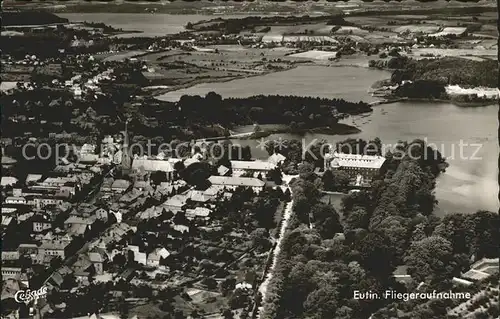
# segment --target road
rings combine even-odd
[[[285,210],[283,216],[283,222],[282,222],[277,243],[273,252],[273,258],[271,266],[265,279],[259,287],[259,291],[262,296],[262,301],[265,301],[267,297],[268,285],[273,276],[273,273],[276,267],[278,261],[278,257],[281,250],[283,237],[288,227],[289,221],[291,216],[293,212],[292,208],[293,206],[293,200],[286,204]],[[283,180],[286,184],[289,190],[291,191],[289,184],[292,179],[297,176],[283,175]],[[257,319],[260,318],[261,311],[264,310],[262,306],[258,308]]]

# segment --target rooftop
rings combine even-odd
[[[139,158],[134,158],[132,164],[132,169],[139,170],[144,169],[142,170],[152,172],[154,171],[173,172],[174,168],[172,164],[168,161],[164,160],[155,159]]]
[[[114,188],[126,189],[130,186],[130,182],[126,180],[120,179],[118,179],[113,182],[111,187]]]
[[[265,171],[275,169],[276,165],[270,162],[260,161],[231,161],[231,165],[233,170],[256,170]]]
[[[238,177],[213,176],[212,175],[209,179],[209,180],[213,185],[232,186],[258,187],[263,187],[266,183],[256,178]]]
[[[335,152],[335,153],[329,155],[326,159],[331,159],[331,163],[332,167],[347,167],[370,168],[374,168],[378,169],[381,168],[386,159],[381,156],[373,156],[367,155],[351,154],[339,153]]]

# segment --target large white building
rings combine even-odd
[[[132,170],[137,171],[143,171],[148,174],[157,171],[161,171],[166,173],[167,179],[169,181],[174,180],[174,172],[175,170],[172,164],[168,160],[154,159],[149,159],[146,157],[137,157],[133,159],[132,166]]]
[[[262,181],[256,178],[246,177],[237,177],[215,176],[210,176],[209,180],[213,187],[216,187],[222,189],[233,190],[239,187],[251,187],[255,192],[259,192],[264,188],[265,182]]]
[[[261,173],[264,177],[267,172],[276,168],[276,166],[274,163],[263,161],[240,161],[232,160],[231,165],[233,176],[240,176],[245,173],[252,173],[255,178]]]
[[[362,186],[363,184],[370,183],[374,176],[379,173],[380,170],[386,159],[382,156],[376,156],[352,154],[339,153],[335,152],[330,154],[326,154],[324,160],[324,170],[342,170],[348,174],[357,186]]]

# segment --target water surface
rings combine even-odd
[[[204,95],[211,91],[217,92],[223,97],[230,97],[243,98],[255,95],[292,95],[331,98],[342,98],[351,101],[358,102],[362,100],[368,102],[379,100],[368,93],[370,87],[374,82],[391,77],[389,72],[358,67],[336,67],[314,66],[300,66],[290,70],[268,74],[263,76],[252,77],[225,82],[199,84],[192,87],[166,93],[156,98],[167,101],[178,101],[182,95]]]

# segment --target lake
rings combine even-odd
[[[461,108],[451,104],[415,103],[404,102],[385,105],[375,107],[373,113],[367,117],[358,116],[350,117],[342,122],[348,124],[355,125],[361,129],[361,133],[345,136],[331,136],[319,134],[307,134],[302,137],[289,134],[276,134],[269,136],[266,140],[293,139],[305,139],[306,146],[314,139],[325,139],[332,143],[344,140],[349,137],[355,138],[372,139],[378,136],[388,148],[399,140],[405,140],[409,141],[419,138],[435,144],[437,149],[447,158],[450,165],[445,172],[437,179],[436,196],[439,202],[436,214],[440,216],[450,213],[459,212],[471,213],[481,209],[495,211],[499,209],[497,176],[498,172],[497,162],[499,151],[496,132],[497,128],[497,116],[498,106],[494,105],[485,107],[471,108]],[[239,144],[251,146],[253,156],[260,158],[267,158],[267,153],[263,150],[258,148],[256,140],[239,140]],[[460,153],[462,148],[462,157]]]
[[[211,91],[215,91],[224,97],[237,97],[242,98],[260,94],[267,95],[296,95],[329,98],[342,98],[356,102],[362,100],[368,102],[379,100],[368,93],[369,88],[374,82],[390,78],[390,72],[359,67],[300,66],[290,70],[268,74],[263,76],[252,77],[226,82],[200,84],[195,86],[166,93],[156,98],[166,101],[177,101],[183,95],[204,95]]]
[[[228,18],[237,18],[251,15],[251,14],[231,15],[183,15],[161,14],[134,13],[62,13],[56,15],[67,19],[71,22],[82,22],[84,21],[98,23],[104,23],[115,28],[123,29],[125,31],[140,31],[143,33],[134,33],[122,34],[117,37],[161,37],[169,34],[173,34],[185,31],[185,25],[189,22],[195,22],[203,20],[215,19],[219,17]],[[254,15],[263,15],[261,14],[253,14]]]

